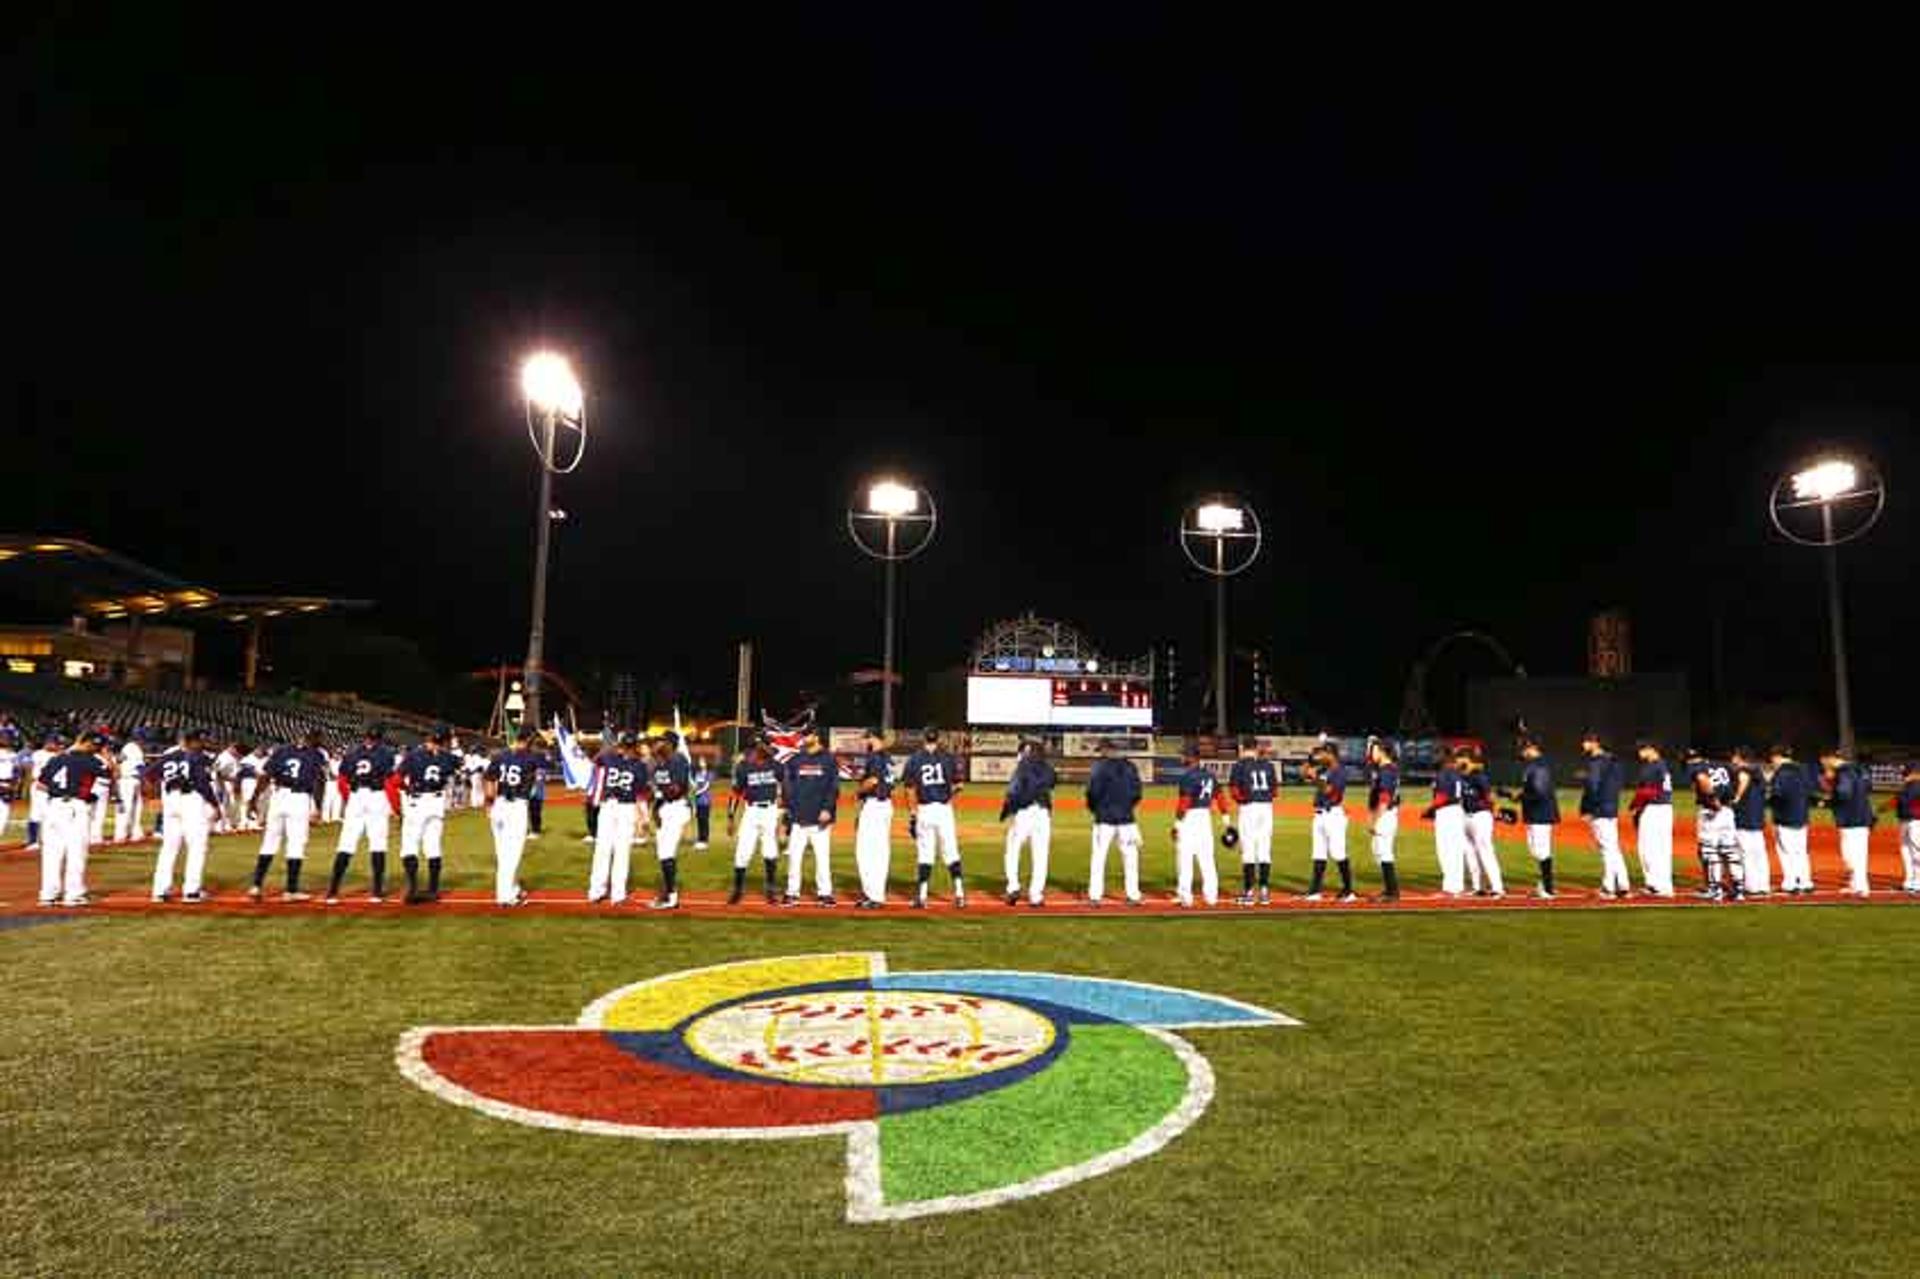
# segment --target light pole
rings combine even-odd
[[[937,511],[930,492],[922,487],[896,478],[880,478],[869,483],[847,512],[848,531],[856,544],[868,556],[882,561],[884,574],[883,676],[881,730],[890,738],[894,724],[894,702],[897,565],[921,553],[932,540],[937,523]]]
[[[529,434],[541,466],[536,522],[536,544],[529,638],[524,670],[524,723],[540,724],[548,561],[552,526],[556,517],[552,507],[552,477],[576,470],[584,454],[586,430],[582,388],[564,356],[542,352],[526,360],[521,373]],[[566,429],[577,433],[572,458],[564,467],[557,462],[556,449],[560,433]]]
[[[1876,523],[1885,505],[1886,489],[1873,468],[1842,459],[1822,459],[1780,480],[1775,486],[1768,505],[1775,528],[1794,543],[1823,548],[1836,700],[1836,713],[1840,750],[1851,759],[1855,749],[1837,557],[1837,546],[1862,536]],[[1797,527],[1798,513],[1816,509],[1819,517],[1817,532]],[[1845,505],[1845,518],[1837,524],[1834,512]]]
[[[1180,529],[1181,546],[1189,561],[1216,580],[1216,600],[1214,682],[1215,704],[1215,736],[1222,739],[1229,735],[1228,661],[1226,593],[1227,579],[1247,569],[1257,557],[1263,540],[1258,518],[1250,506],[1231,496],[1217,495],[1198,502],[1184,515]]]

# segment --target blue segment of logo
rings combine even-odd
[[[871,980],[875,989],[935,988],[943,990],[1048,1004],[1067,1013],[1075,1021],[1115,1021],[1138,1026],[1174,1027],[1287,1025],[1296,1023],[1249,1005],[1190,992],[1106,979],[984,970],[951,970],[880,975]]]

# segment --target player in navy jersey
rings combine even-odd
[[[652,770],[656,825],[655,847],[661,874],[659,893],[651,905],[654,909],[675,909],[678,905],[677,882],[677,855],[681,840],[691,819],[691,771],[687,757],[678,750],[680,740],[677,733],[667,732],[658,742]]]
[[[1177,900],[1182,908],[1193,907],[1193,881],[1196,862],[1200,873],[1202,899],[1209,908],[1217,903],[1218,878],[1214,855],[1213,811],[1224,807],[1215,778],[1201,763],[1197,746],[1187,743],[1182,752],[1183,767],[1178,784],[1174,838],[1177,866]]]
[[[1311,840],[1311,878],[1304,901],[1321,901],[1327,863],[1330,858],[1337,867],[1341,883],[1339,902],[1350,903],[1359,900],[1353,889],[1352,869],[1346,846],[1348,819],[1344,806],[1346,782],[1344,765],[1331,745],[1322,745],[1311,755],[1303,773],[1314,788]]]
[[[1450,899],[1465,896],[1465,862],[1469,855],[1462,802],[1463,787],[1461,772],[1465,759],[1461,753],[1455,752],[1443,758],[1434,781],[1432,799],[1421,815],[1433,822],[1436,852],[1442,875],[1442,894]]]
[[[1504,886],[1494,841],[1495,816],[1492,799],[1492,783],[1484,757],[1477,748],[1461,752],[1457,764],[1461,777],[1461,797],[1467,840],[1466,864],[1475,896],[1499,898],[1504,896]]]
[[[855,907],[861,909],[881,909],[884,903],[888,878],[893,810],[892,794],[896,779],[885,736],[881,729],[875,728],[866,732],[867,753],[861,764],[857,795],[859,807],[855,836],[856,866],[861,893]]]
[[[1768,804],[1775,826],[1776,851],[1781,867],[1781,891],[1787,895],[1806,895],[1814,892],[1808,847],[1808,829],[1813,792],[1811,780],[1805,768],[1794,758],[1790,747],[1778,744],[1771,748],[1769,761],[1772,771],[1769,781]]]
[[[1136,812],[1143,790],[1139,773],[1133,762],[1123,756],[1115,739],[1104,740],[1100,757],[1093,765],[1084,795],[1092,822],[1088,905],[1098,907],[1104,895],[1106,861],[1110,847],[1117,841],[1122,853],[1124,891],[1128,905],[1136,908],[1143,904],[1139,883],[1139,852],[1143,841]]]
[[[1017,905],[1021,898],[1019,878],[1021,848],[1024,843],[1031,847],[1031,875],[1026,897],[1032,908],[1043,907],[1049,865],[1052,827],[1052,793],[1058,781],[1055,767],[1046,759],[1044,745],[1036,738],[1024,742],[1003,802],[1002,820],[1012,819],[1005,840],[1005,868],[1007,880],[1007,905]]]
[[[1522,739],[1520,750],[1522,765],[1521,783],[1515,795],[1519,804],[1527,847],[1536,862],[1537,878],[1535,896],[1548,900],[1555,896],[1553,836],[1560,815],[1552,771],[1539,741],[1530,737]]]
[[[1395,844],[1399,822],[1400,776],[1396,751],[1391,743],[1377,738],[1368,743],[1368,784],[1367,803],[1370,825],[1370,849],[1383,879],[1382,902],[1399,901],[1400,894],[1395,856]]]
[[[1744,872],[1739,863],[1740,852],[1733,803],[1736,787],[1734,767],[1729,763],[1708,758],[1702,751],[1690,749],[1684,763],[1684,773],[1696,798],[1696,845],[1704,883],[1698,895],[1714,900],[1736,899],[1745,896]]]
[[[41,841],[41,884],[38,902],[43,907],[81,907],[90,903],[85,878],[95,792],[105,786],[111,772],[98,755],[100,740],[92,733],[80,732],[69,749],[49,757],[37,773],[35,780],[46,796]]]
[[[1753,748],[1742,746],[1732,752],[1734,783],[1731,804],[1741,867],[1743,895],[1753,898],[1764,898],[1771,894],[1771,871],[1765,835],[1766,797],[1767,788],[1757,752]]]
[[[403,754],[395,775],[400,798],[402,822],[401,857],[407,884],[406,902],[413,904],[438,900],[441,880],[443,837],[449,790],[460,770],[460,759],[446,747],[447,729],[436,726],[426,733],[422,744]],[[424,850],[430,880],[423,892],[419,878],[421,855]]]
[[[371,724],[364,732],[362,742],[348,750],[342,757],[338,784],[346,804],[326,900],[327,905],[339,903],[342,883],[362,835],[366,839],[371,861],[371,901],[377,904],[385,901],[385,874],[390,817],[398,811],[397,795],[391,793],[388,784],[394,773],[396,761],[392,748],[385,743],[383,729]]]
[[[787,889],[782,905],[791,906],[798,904],[807,850],[812,850],[815,860],[816,905],[827,908],[835,906],[830,863],[831,830],[836,818],[839,789],[838,763],[822,744],[818,732],[808,730],[802,750],[787,761],[783,788],[791,826],[787,851],[789,860]]]
[[[593,792],[599,812],[595,833],[587,899],[590,904],[604,902],[616,906],[625,902],[629,890],[631,858],[640,796],[650,781],[650,773],[640,755],[639,739],[633,733],[623,733],[596,765]]]
[[[1674,894],[1672,872],[1673,784],[1671,771],[1657,743],[1644,739],[1637,748],[1639,766],[1631,809],[1636,826],[1637,853],[1641,864],[1645,894],[1670,899]]]
[[[1899,826],[1901,854],[1904,874],[1902,890],[1911,895],[1920,895],[1920,764],[1909,763],[1904,770],[1902,788],[1895,799],[1894,814]]]
[[[922,747],[909,757],[901,783],[910,793],[909,830],[917,845],[917,884],[913,907],[923,910],[927,903],[932,867],[940,846],[944,846],[954,894],[954,907],[965,908],[966,898],[953,801],[962,789],[957,758],[941,748],[938,729],[930,727],[925,730]]]
[[[1631,894],[1631,883],[1619,836],[1618,811],[1625,780],[1623,765],[1605,746],[1598,732],[1590,731],[1583,736],[1581,747],[1587,766],[1579,813],[1587,822],[1602,859],[1602,879],[1600,892],[1603,897],[1623,899]]]
[[[317,730],[308,730],[299,746],[281,744],[270,753],[262,770],[265,784],[269,786],[264,831],[248,896],[256,901],[263,897],[265,877],[282,843],[286,848],[286,868],[282,901],[297,902],[311,899],[300,887],[306,842],[319,799],[327,783],[326,760]]]
[[[1243,885],[1238,905],[1269,904],[1270,894],[1273,829],[1273,804],[1279,789],[1279,772],[1256,737],[1246,737],[1241,740],[1239,756],[1228,777],[1228,794],[1233,804],[1232,817],[1238,829]]]
[[[214,761],[203,748],[203,736],[197,729],[186,730],[177,747],[164,753],[159,760],[163,830],[152,882],[152,900],[167,901],[171,895],[175,866],[184,845],[186,857],[182,883],[182,901],[195,904],[209,898],[202,885],[210,831],[221,815],[222,803]]]
[[[1831,810],[1838,833],[1841,857],[1848,874],[1847,895],[1864,898],[1870,895],[1868,866],[1870,833],[1874,820],[1871,779],[1865,770],[1836,747],[1821,755],[1823,800]]]
[[[519,882],[518,875],[529,831],[529,800],[545,758],[537,747],[537,734],[531,726],[522,726],[512,747],[493,756],[483,776],[496,857],[496,906],[506,908],[523,906],[528,899]]]
[[[729,832],[735,839],[732,890],[727,904],[738,904],[742,899],[747,868],[757,848],[764,866],[764,899],[770,905],[780,899],[777,886],[778,846],[778,821],[783,769],[773,760],[765,741],[756,738],[735,767],[728,799],[727,817]]]

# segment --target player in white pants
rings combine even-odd
[[[1476,750],[1461,755],[1463,803],[1468,851],[1467,864],[1472,874],[1474,895],[1497,898],[1504,897],[1504,884],[1494,839],[1495,818],[1491,781],[1484,758]]]
[[[1735,821],[1735,840],[1741,863],[1743,896],[1763,898],[1771,895],[1771,871],[1765,835],[1766,784],[1760,770],[1758,754],[1750,748],[1740,747],[1731,752],[1734,775],[1734,794],[1731,806]]]
[[[1895,801],[1894,814],[1898,824],[1903,872],[1903,892],[1920,896],[1920,764],[1909,763],[1904,771],[1902,788]]]
[[[330,751],[327,755],[328,771],[328,784],[324,787],[320,804],[321,810],[320,819],[322,823],[336,823],[344,820],[345,798],[337,783],[340,775],[341,755]]]
[[[155,901],[168,901],[172,890],[174,871],[183,845],[186,853],[182,885],[182,902],[195,903],[207,900],[203,880],[210,830],[221,806],[212,763],[202,749],[202,737],[197,731],[187,730],[179,746],[162,754],[159,764],[162,834],[152,882],[152,896]]]
[[[95,755],[107,772],[107,777],[95,790],[91,799],[89,817],[90,832],[89,845],[105,844],[109,827],[109,815],[118,784],[118,774],[114,764],[117,753],[112,750],[103,733],[100,739],[102,748]]]
[[[599,792],[594,798],[598,806],[587,900],[591,903],[621,904],[627,899],[630,881],[631,855],[637,820],[637,794],[644,782],[643,763],[637,756],[638,739],[632,732],[620,734],[611,757],[605,759],[595,781]]]
[[[1192,908],[1194,873],[1197,865],[1201,882],[1202,899],[1208,908],[1217,904],[1218,878],[1214,846],[1213,811],[1221,803],[1213,774],[1201,766],[1196,748],[1188,747],[1184,752],[1185,770],[1181,776],[1174,838],[1177,868],[1176,873],[1177,899],[1182,908]]]
[[[12,726],[0,730],[0,842],[4,841],[10,824],[13,802],[24,784],[29,766],[27,756],[20,748],[20,739]]]
[[[41,837],[41,869],[40,906],[77,907],[89,904],[85,877],[91,820],[91,798],[96,788],[104,785],[109,771],[97,755],[99,742],[90,733],[79,733],[70,751],[50,755],[35,779],[44,792],[44,827]]]
[[[1273,802],[1279,790],[1279,773],[1255,737],[1242,738],[1239,756],[1229,774],[1227,792],[1234,805],[1232,819],[1237,827],[1242,867],[1242,891],[1236,902],[1244,906],[1269,904],[1270,896],[1273,829]]]
[[[1465,896],[1465,868],[1468,852],[1464,810],[1462,806],[1463,780],[1453,756],[1441,760],[1435,779],[1432,801],[1421,815],[1433,822],[1436,853],[1441,875],[1443,895],[1450,898]]]
[[[1871,828],[1875,819],[1871,801],[1871,779],[1864,769],[1835,750],[1821,756],[1823,789],[1838,832],[1839,851],[1848,875],[1847,895],[1864,898],[1870,895],[1869,864]]]
[[[776,904],[781,896],[777,887],[779,798],[783,771],[772,759],[764,742],[756,740],[735,767],[728,798],[727,821],[735,840],[732,889],[727,904],[736,906],[743,899],[747,868],[758,850],[764,869],[763,896],[768,905]]]
[[[1117,743],[1109,739],[1102,747],[1102,757],[1094,763],[1086,789],[1086,802],[1092,821],[1090,874],[1088,893],[1088,905],[1099,906],[1104,895],[1105,869],[1109,849],[1117,842],[1121,851],[1125,897],[1130,907],[1142,905],[1139,881],[1139,863],[1142,838],[1135,813],[1142,794],[1141,779],[1133,763],[1120,755]]]
[[[670,731],[658,741],[652,774],[656,828],[656,851],[661,873],[660,893],[650,905],[657,909],[673,909],[678,907],[677,880],[677,856],[680,842],[693,815],[690,802],[691,770],[687,757],[678,753],[679,737]]]
[[[449,793],[460,770],[460,758],[445,747],[447,731],[437,725],[425,733],[422,744],[404,752],[396,771],[401,807],[401,862],[407,885],[406,903],[419,904],[438,900],[443,862],[443,836]],[[422,889],[419,874],[423,852],[430,877],[427,888]]]
[[[483,775],[484,793],[489,806],[489,821],[496,857],[495,905],[506,908],[524,906],[529,899],[517,879],[529,833],[529,797],[545,761],[536,751],[537,732],[530,726],[521,727],[514,746],[494,756]]]
[[[1811,778],[1785,745],[1774,745],[1769,752],[1768,806],[1775,824],[1775,851],[1780,863],[1780,891],[1786,895],[1804,895],[1813,892],[1807,834],[1813,792]]]
[[[890,859],[890,845],[893,816],[892,791],[895,780],[891,756],[887,753],[884,735],[878,729],[867,732],[867,753],[858,787],[859,808],[855,836],[855,852],[860,891],[857,909],[880,909],[885,900]],[[744,872],[744,862],[738,868]]]
[[[1017,905],[1022,896],[1020,884],[1020,856],[1023,845],[1031,847],[1031,877],[1027,895],[1028,904],[1036,908],[1043,906],[1050,857],[1052,791],[1058,778],[1052,765],[1045,758],[1043,745],[1035,739],[1023,743],[1022,754],[1008,788],[1001,812],[1002,820],[1012,817],[1005,841],[1006,902],[1009,906]]]
[[[837,760],[823,748],[817,732],[808,731],[804,749],[787,761],[785,791],[791,827],[787,851],[789,861],[787,891],[782,905],[793,906],[799,901],[806,853],[810,848],[815,858],[815,903],[823,908],[834,906],[830,860],[830,838],[837,808],[839,781]]]
[[[1382,877],[1383,886],[1380,901],[1397,902],[1400,896],[1395,849],[1399,821],[1400,777],[1395,749],[1391,743],[1374,738],[1367,744],[1368,780],[1367,807],[1369,815],[1369,849]]]
[[[326,759],[319,745],[319,733],[309,730],[299,745],[282,744],[271,752],[262,768],[262,782],[269,787],[263,835],[248,896],[255,901],[263,898],[265,878],[274,858],[284,846],[286,859],[285,886],[280,900],[287,902],[305,902],[312,896],[301,889],[305,850],[315,810],[315,792],[326,785]]]
[[[244,831],[255,831],[261,828],[261,819],[255,804],[262,781],[262,772],[265,762],[265,755],[258,746],[249,749],[240,762],[238,778],[239,816],[238,827]]]
[[[925,731],[922,748],[909,757],[902,782],[912,793],[908,828],[916,843],[916,891],[913,905],[917,910],[926,908],[934,860],[944,844],[946,863],[952,880],[955,909],[965,908],[966,899],[962,866],[952,802],[963,789],[957,758],[941,748],[937,729],[930,727]]]
[[[1345,768],[1332,747],[1322,746],[1313,755],[1302,772],[1314,786],[1313,815],[1311,829],[1311,879],[1303,901],[1321,901],[1327,864],[1330,859],[1336,867],[1341,881],[1339,902],[1350,903],[1358,900],[1353,888],[1352,865],[1347,851],[1348,816],[1344,808]]]
[[[115,813],[113,831],[114,842],[122,843],[144,839],[142,819],[142,793],[145,752],[139,741],[130,736],[119,752],[118,769],[115,785],[118,806]]]
[[[46,735],[41,746],[30,753],[26,777],[22,780],[27,789],[28,806],[26,847],[29,852],[43,848],[48,795],[40,780],[48,764],[65,750],[65,743],[58,733]]]
[[[1672,872],[1673,792],[1671,771],[1656,744],[1644,741],[1637,751],[1641,764],[1637,777],[1633,808],[1636,824],[1636,841],[1646,894],[1670,899],[1674,894]]]
[[[1534,892],[1539,899],[1555,898],[1555,869],[1553,859],[1553,833],[1560,819],[1557,795],[1550,766],[1544,757],[1542,745],[1533,737],[1524,737],[1519,746],[1523,764],[1521,784],[1517,792],[1501,792],[1519,804],[1519,816],[1524,825],[1526,847],[1536,866],[1537,880]]]

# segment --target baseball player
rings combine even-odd
[[[411,905],[438,900],[442,867],[442,848],[449,789],[460,767],[460,761],[445,745],[447,730],[439,725],[429,729],[421,745],[406,751],[396,771],[401,807],[401,859],[407,885],[406,902]],[[429,886],[423,894],[418,876],[423,847],[429,870]]]
[[[0,841],[4,841],[10,823],[12,807],[30,767],[29,757],[21,748],[21,739],[16,728],[10,723],[0,727]]]
[[[281,901],[304,902],[312,897],[300,888],[306,844],[320,794],[327,788],[326,761],[318,730],[308,729],[299,745],[283,744],[270,753],[261,773],[270,790],[267,799],[264,831],[248,896],[257,901],[263,897],[265,877],[283,842],[286,850],[285,884]]]
[[[1521,741],[1520,753],[1523,763],[1521,783],[1516,795],[1524,828],[1527,849],[1536,862],[1537,876],[1535,897],[1552,900],[1555,896],[1553,849],[1553,830],[1560,820],[1557,796],[1551,769],[1539,740],[1529,737]]]
[[[1742,746],[1732,751],[1733,791],[1731,805],[1740,862],[1742,895],[1749,898],[1764,898],[1771,895],[1771,871],[1765,837],[1766,783],[1760,767],[1758,754],[1750,747]]]
[[[953,803],[963,788],[957,758],[941,748],[938,728],[926,728],[921,749],[909,757],[903,782],[910,792],[909,830],[916,843],[917,879],[914,909],[926,908],[933,864],[939,845],[944,843],[953,887],[955,909],[965,909],[966,897]]]
[[[1463,808],[1468,846],[1468,866],[1474,870],[1474,896],[1504,898],[1504,884],[1494,840],[1495,817],[1492,800],[1492,782],[1483,756],[1477,751],[1468,751],[1460,757]]]
[[[1193,904],[1192,884],[1196,862],[1200,871],[1203,901],[1209,908],[1217,904],[1218,878],[1214,855],[1213,810],[1223,805],[1213,774],[1201,765],[1197,746],[1190,743],[1182,748],[1183,771],[1179,780],[1174,839],[1177,863],[1177,900],[1182,908],[1191,908]]]
[[[360,742],[341,757],[338,787],[344,798],[344,815],[326,900],[328,906],[339,903],[342,882],[363,833],[367,841],[372,871],[370,900],[377,904],[384,902],[385,870],[390,819],[398,807],[397,794],[390,793],[388,782],[394,776],[395,760],[392,748],[385,743],[380,725],[368,725]]]
[[[810,847],[815,857],[816,905],[827,908],[835,906],[830,865],[830,841],[839,795],[838,765],[832,754],[823,748],[818,731],[808,730],[802,751],[788,759],[785,775],[785,795],[791,828],[788,844],[788,885],[781,905],[790,907],[798,904],[806,852]]]
[[[677,880],[677,852],[682,837],[691,819],[691,808],[688,801],[690,790],[690,770],[686,756],[678,752],[679,736],[670,731],[658,739],[651,777],[657,826],[656,851],[661,873],[660,891],[650,906],[655,909],[673,909],[678,907]]]
[[[1395,844],[1399,820],[1400,778],[1396,753],[1392,743],[1374,738],[1368,745],[1368,787],[1367,802],[1370,824],[1370,849],[1383,878],[1382,902],[1396,902],[1400,897],[1395,856]]]
[[[619,735],[612,750],[600,755],[595,782],[598,809],[587,899],[591,905],[604,902],[618,907],[627,900],[639,792],[651,783],[651,770],[640,755],[639,738],[628,731]]]
[[[137,841],[145,838],[142,826],[142,795],[145,754],[140,732],[130,734],[120,749],[115,787],[118,806],[114,818],[113,839],[116,844]]]
[[[866,733],[867,753],[862,765],[858,789],[859,813],[856,826],[856,864],[860,887],[857,909],[880,909],[885,899],[890,858],[890,840],[893,814],[892,793],[895,782],[892,760],[885,748],[886,740],[882,731],[876,728]]]
[[[537,750],[537,732],[530,726],[522,726],[513,745],[494,756],[482,777],[489,809],[489,822],[496,854],[496,906],[510,909],[526,905],[528,898],[517,877],[528,836],[529,798],[544,757]]]
[[[711,830],[713,770],[711,760],[704,755],[696,758],[692,766],[692,798],[696,835],[694,846],[696,851],[705,851],[709,846]]]
[[[1462,801],[1463,785],[1460,767],[1463,757],[1457,752],[1443,759],[1435,778],[1432,800],[1421,816],[1433,822],[1437,857],[1442,875],[1442,894],[1449,898],[1465,897],[1465,864],[1469,854]]]
[[[320,820],[324,823],[335,823],[343,820],[345,808],[345,788],[340,785],[342,754],[329,748],[325,753],[327,765],[328,783],[323,790]]]
[[[85,879],[94,790],[105,784],[110,772],[98,756],[99,742],[92,733],[80,732],[69,750],[52,755],[34,779],[45,795],[41,855],[42,875],[38,903],[44,907],[81,907],[90,903]]]
[[[1239,756],[1230,772],[1227,790],[1233,805],[1233,819],[1238,829],[1243,885],[1237,904],[1244,906],[1269,904],[1270,892],[1273,832],[1273,803],[1279,789],[1279,773],[1254,736],[1241,739]]]
[[[1603,897],[1624,899],[1631,895],[1631,883],[1619,836],[1618,817],[1619,800],[1624,786],[1624,767],[1606,748],[1599,733],[1590,731],[1583,736],[1580,748],[1588,761],[1579,814],[1586,820],[1602,858],[1603,870],[1600,892]]]
[[[1337,866],[1342,886],[1337,901],[1348,904],[1359,900],[1353,890],[1352,869],[1347,850],[1348,817],[1344,809],[1345,769],[1333,747],[1323,744],[1311,755],[1303,773],[1314,786],[1313,813],[1311,832],[1311,879],[1303,901],[1321,901],[1327,862],[1330,857]]]
[[[1697,749],[1689,749],[1684,768],[1696,797],[1696,844],[1704,882],[1697,895],[1718,901],[1744,897],[1744,870],[1739,865],[1740,850],[1733,804],[1736,787],[1734,769],[1730,764],[1708,759]]]
[[[1630,812],[1635,821],[1637,851],[1641,866],[1645,894],[1660,898],[1671,898],[1674,894],[1672,874],[1673,789],[1672,774],[1657,743],[1643,739],[1636,750],[1640,763]]]
[[[45,734],[40,746],[28,756],[28,775],[25,780],[28,790],[28,814],[26,847],[28,851],[42,850],[47,801],[47,791],[41,780],[51,761],[65,751],[65,740],[56,730]]]
[[[240,762],[239,773],[241,824],[243,830],[256,831],[261,828],[262,820],[260,809],[256,802],[260,792],[266,755],[265,747],[254,745],[249,747]]]
[[[756,739],[736,764],[728,799],[727,817],[729,833],[735,837],[732,890],[727,903],[735,906],[743,899],[746,871],[757,847],[764,866],[764,899],[770,906],[779,900],[776,877],[779,851],[777,838],[782,771],[774,762],[764,741]]]
[[[1026,899],[1033,908],[1043,907],[1050,858],[1052,793],[1058,779],[1053,765],[1046,759],[1044,745],[1035,738],[1022,743],[1022,750],[1002,804],[1001,821],[1011,820],[1005,840],[1006,901],[1009,906],[1017,905],[1021,897],[1019,877],[1022,844],[1031,846],[1031,877]]]
[[[89,811],[89,846],[106,843],[109,813],[117,787],[118,777],[115,761],[118,753],[108,729],[104,724],[91,731],[96,744],[94,756],[107,772],[107,779],[94,790]]]
[[[186,854],[181,900],[192,905],[212,899],[202,886],[211,825],[218,819],[222,807],[212,763],[203,748],[203,734],[194,728],[183,732],[179,745],[163,754],[159,762],[163,831],[152,882],[152,899],[159,903],[170,899],[176,862],[184,844]]]
[[[1841,857],[1849,877],[1845,894],[1862,898],[1870,896],[1868,868],[1870,833],[1875,817],[1872,807],[1872,782],[1866,771],[1834,748],[1821,756],[1824,802],[1831,809],[1838,832]]]
[[[1920,763],[1909,763],[1904,772],[1902,789],[1895,798],[1894,813],[1900,826],[1902,859],[1904,875],[1903,890],[1910,895],[1920,895]]]
[[[484,776],[490,761],[477,742],[470,745],[464,758],[467,786],[467,802],[473,810],[482,810],[486,805]]]
[[[240,764],[243,752],[239,742],[231,741],[217,753],[212,762],[216,792],[220,798],[220,810],[216,815],[215,832],[226,833],[240,828],[239,780]]]
[[[537,762],[532,786],[528,794],[528,839],[541,839],[544,834],[543,819],[547,785],[552,767],[552,761],[545,741],[537,732],[530,749]]]
[[[1808,846],[1808,828],[1813,795],[1811,780],[1805,770],[1792,756],[1791,747],[1776,744],[1770,751],[1769,760],[1772,769],[1767,802],[1774,818],[1776,851],[1781,867],[1781,891],[1786,895],[1808,895],[1814,891]]]
[[[1133,762],[1123,757],[1114,738],[1102,743],[1102,755],[1093,765],[1084,795],[1092,821],[1091,854],[1088,905],[1098,908],[1104,895],[1104,876],[1108,851],[1117,839],[1121,851],[1125,897],[1129,906],[1138,907],[1143,903],[1139,883],[1139,863],[1142,838],[1135,814],[1142,795],[1142,781]]]

